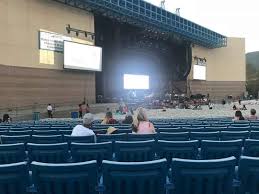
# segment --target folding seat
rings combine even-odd
[[[188,132],[176,133],[171,133],[161,132],[159,133],[158,134],[158,138],[159,140],[174,141],[188,141],[189,139],[189,134]]]
[[[203,132],[204,130],[204,128],[202,127],[190,127],[186,128],[181,128],[184,129],[189,132]]]
[[[153,134],[136,134],[130,133],[132,134],[128,134],[128,139],[126,140],[131,141],[141,141],[156,140],[157,138],[157,133]]]
[[[120,129],[116,130],[113,134],[119,134],[124,133],[122,134],[128,133],[132,133],[132,129]],[[106,132],[107,132],[107,131],[106,130]]]
[[[72,130],[59,130],[60,134],[63,135],[71,135],[72,134]]]
[[[242,147],[243,141],[241,140],[223,141],[218,141],[202,140],[201,143],[201,158],[204,159],[218,159],[234,156],[238,159],[240,158]]]
[[[244,146],[244,150],[243,155],[248,156],[255,157],[259,157],[259,140],[250,139],[246,139],[248,140],[245,140]]]
[[[50,127],[48,126],[34,126],[29,128],[32,130],[50,130]]]
[[[230,127],[249,127],[250,125],[250,123],[248,122],[242,122],[238,121],[240,122],[236,122],[230,125]]]
[[[112,141],[110,142],[121,141],[126,141],[127,139],[127,134],[110,134],[112,135],[104,134],[98,134],[97,137],[97,142],[107,142]]]
[[[112,147],[112,142],[104,142],[102,143],[71,143],[71,152],[72,158],[74,162],[83,162],[92,160],[96,160],[99,165],[101,164],[102,160],[112,160],[113,156]]]
[[[161,128],[171,128],[173,126],[169,125],[154,125],[154,127],[158,129]]]
[[[172,158],[193,159],[196,159],[198,155],[198,149],[199,143],[197,140],[193,141],[168,141],[158,140],[157,147],[157,154],[159,158],[166,158],[169,165],[171,162]]]
[[[9,136],[3,135],[5,136],[1,136],[1,140],[3,144],[10,144],[23,143],[25,144],[29,142],[30,140],[31,135],[30,137],[30,135],[26,135],[14,136]]]
[[[9,132],[7,134],[10,136],[14,136],[27,135],[31,135],[32,134],[32,130],[28,130],[14,131],[9,130]]]
[[[239,127],[233,126],[229,126],[227,129],[227,131],[250,131],[250,126]]]
[[[130,142],[116,141],[115,144],[115,156],[117,161],[122,162],[135,162],[150,161],[155,159],[155,157],[156,147],[154,139],[149,141],[142,141]]]
[[[167,176],[166,159],[157,160],[146,162],[133,162],[129,163],[125,162],[103,161],[103,184],[105,187],[104,194],[164,194],[165,192],[166,174]]]
[[[88,162],[77,163],[61,164],[47,164],[39,162],[32,162],[31,166],[32,168],[32,176],[33,182],[37,191],[37,194],[97,194],[96,190],[97,182],[97,166],[96,161],[90,161]]]
[[[27,127],[10,127],[9,130],[14,131],[22,131],[31,130]]]
[[[0,129],[0,136],[3,135],[8,135],[8,130],[6,130]]]
[[[25,161],[26,160],[25,145],[23,143],[19,143],[17,144],[1,144],[0,147],[0,164],[16,163]]]
[[[228,158],[212,160],[199,160],[177,159],[172,159],[172,177],[174,188],[173,193],[176,194],[233,194],[234,191],[233,186],[233,181],[235,173],[235,167],[236,161],[235,157],[230,157]]]
[[[199,140],[199,147],[200,145],[201,140],[213,140],[218,141],[219,139],[219,132],[191,132],[190,135],[190,139],[193,140]]]
[[[128,130],[132,128],[132,126],[130,125],[120,125],[115,127],[118,129],[121,130]]]
[[[196,124],[195,126],[195,124],[190,127],[195,128],[201,128],[210,127],[212,125],[206,124]]]
[[[204,132],[214,132],[223,131],[227,131],[227,127],[220,127],[216,126],[212,126],[210,127],[205,127]]]
[[[252,131],[259,131],[259,125],[257,126],[251,126],[250,129]]]
[[[250,134],[250,139],[259,139],[259,131],[251,131]]]
[[[60,125],[62,126],[55,125],[54,127],[53,124],[50,128],[50,130],[59,130],[57,131],[62,130],[72,130],[70,126],[62,125],[64,126]]]
[[[239,163],[238,175],[240,183],[239,194],[258,194],[259,192],[259,186],[258,188],[259,182],[259,178],[258,174],[259,170],[259,158],[254,157],[242,156],[241,157]]]
[[[244,141],[246,139],[248,139],[249,135],[249,131],[222,131],[220,134],[221,137],[219,138],[223,141],[232,140],[242,139]]]
[[[107,133],[107,129],[98,129],[96,130],[95,128],[94,132],[96,135],[101,134],[106,134]]]
[[[156,130],[159,132],[174,133],[188,132],[188,131],[179,127],[173,127],[169,128],[160,128]]]
[[[64,163],[68,161],[69,157],[68,149],[68,145],[67,143],[51,144],[37,144],[29,143],[27,144],[28,154],[30,162],[35,161],[39,162],[52,163]]]
[[[95,143],[95,137],[94,135],[90,136],[78,136],[64,135],[64,141],[69,143],[70,144],[72,143],[70,142],[81,143]]]
[[[18,163],[6,164],[0,165],[0,193],[3,194],[27,194],[27,188],[29,184],[29,177],[28,168],[26,162],[22,162]]]
[[[47,144],[60,143],[64,142],[63,139],[62,135],[51,135],[47,136],[37,135],[32,135],[31,138],[31,143],[42,144]]]
[[[33,130],[32,133],[34,135],[40,135],[44,136],[55,135],[60,135],[60,132],[56,130]]]

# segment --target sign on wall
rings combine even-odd
[[[58,52],[64,52],[64,40],[69,41],[73,40],[72,39],[71,37],[64,36],[60,34],[50,32],[40,31],[39,34],[39,44],[40,49],[44,50],[48,50]]]

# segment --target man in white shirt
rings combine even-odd
[[[94,120],[94,118],[93,114],[89,113],[88,113],[84,115],[83,120],[83,125],[78,125],[74,127],[72,132],[71,136],[91,136],[96,134],[90,129]]]
[[[49,118],[53,118],[53,114],[52,113],[53,109],[51,105],[52,104],[48,104],[47,108],[48,116]]]

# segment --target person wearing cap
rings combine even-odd
[[[94,120],[94,118],[93,114],[89,113],[88,113],[84,115],[83,120],[83,125],[78,125],[74,127],[72,132],[71,136],[91,136],[96,134],[90,129]]]

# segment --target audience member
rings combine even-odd
[[[83,115],[82,117],[83,113],[83,111],[82,104],[77,105],[79,106],[78,113],[79,111],[79,118],[82,119]]]
[[[122,124],[132,124],[133,122],[133,118],[131,114],[127,113],[124,120],[123,119]]]
[[[86,107],[85,109],[86,113],[90,113],[90,107],[88,103],[87,102]]]
[[[112,135],[110,134],[115,134],[118,129],[114,127],[109,127],[107,130],[106,134]]]
[[[11,120],[10,116],[8,115],[10,114],[5,114],[4,113],[2,122],[7,123],[9,123]]]
[[[51,105],[52,104],[48,104],[47,109],[48,114],[48,118],[53,118],[53,109]]]
[[[117,120],[114,119],[113,116],[112,112],[108,111],[106,114],[105,118],[104,119],[101,124],[117,124],[118,123]]]
[[[83,120],[83,125],[78,125],[74,127],[72,132],[71,136],[91,136],[96,134],[90,129],[92,126],[93,120],[94,122],[94,116],[90,113],[88,113],[84,115]]]
[[[133,127],[133,131],[137,133],[138,134],[151,134],[155,133],[155,129],[152,123],[148,121],[147,115],[145,109],[141,108],[139,108],[137,112],[137,122]]]
[[[245,120],[243,116],[241,111],[239,110],[238,109],[235,113],[235,117],[234,117],[233,121]]]
[[[233,110],[237,110],[237,108],[235,104],[233,106]]]
[[[258,117],[256,115],[256,110],[255,109],[251,109],[250,112],[250,116],[246,119],[251,120],[258,120]]]

